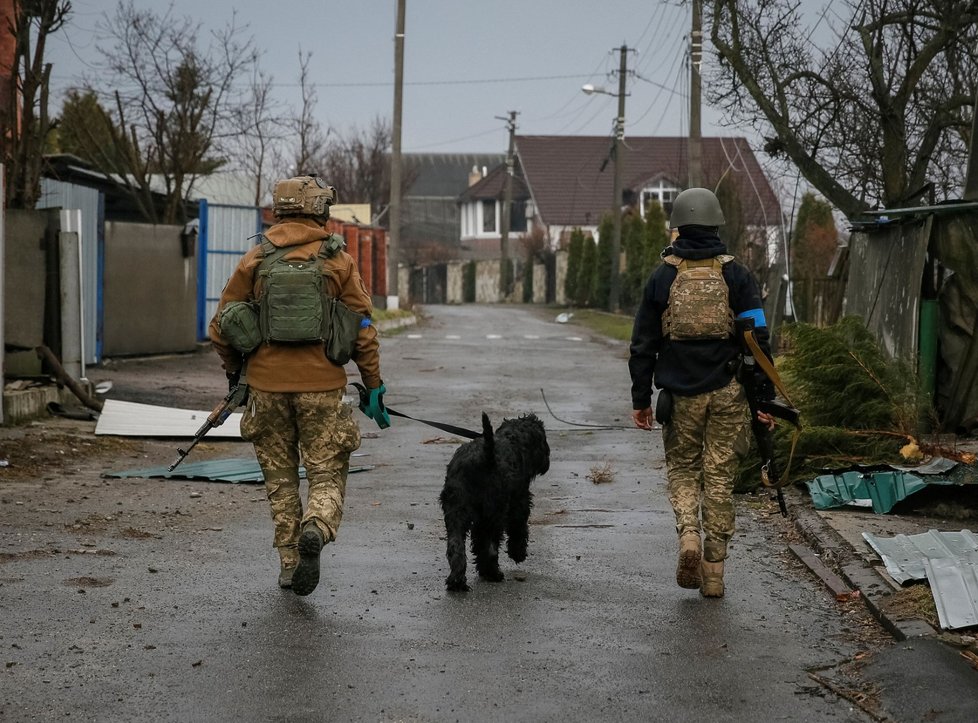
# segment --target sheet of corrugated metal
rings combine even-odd
[[[968,530],[942,532],[934,530],[914,535],[898,535],[888,539],[863,532],[863,537],[880,556],[889,574],[900,584],[915,580],[928,580],[942,629],[954,629],[978,625],[978,536]]]
[[[200,480],[235,483],[259,483],[264,480],[257,460],[239,459],[222,459],[183,464],[172,472],[166,467],[161,467],[106,473],[102,476],[109,478],[127,478],[131,477]],[[358,466],[349,468],[349,474],[370,470],[374,466]],[[306,474],[304,466],[299,468],[300,477],[304,478]]]
[[[925,567],[937,610],[941,627],[947,629],[956,629],[978,625],[978,554],[972,553],[962,560],[952,559],[924,559]]]
[[[96,423],[95,434],[136,437],[193,437],[206,420],[210,412],[173,408],[107,399]],[[210,430],[207,436],[213,438],[234,438],[241,439],[240,426],[241,412],[231,414],[223,424]]]
[[[968,529],[957,532],[941,532],[935,529],[927,532],[909,536],[901,534],[889,538],[879,537],[870,533],[863,533],[863,537],[872,548],[879,554],[885,565],[888,573],[900,584],[913,580],[923,580],[927,578],[923,563],[924,559],[962,559],[973,553],[978,552],[978,537]]]

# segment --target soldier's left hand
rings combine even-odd
[[[776,421],[775,417],[762,411],[757,411],[757,419],[768,428],[769,431],[773,431],[776,425]]]

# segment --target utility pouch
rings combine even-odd
[[[328,298],[327,303],[328,307],[326,311],[328,322],[328,331],[325,352],[328,359],[334,363],[341,366],[350,361],[355,350],[356,344],[362,324],[367,317],[352,310],[342,302],[334,298]]]
[[[668,425],[671,421],[673,410],[673,394],[667,389],[660,389],[658,393],[655,410],[655,421],[661,425]]]
[[[227,304],[221,313],[218,324],[221,334],[231,346],[243,354],[249,354],[261,344],[263,340],[259,322],[259,314],[253,303],[242,301],[236,301]]]

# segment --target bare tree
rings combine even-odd
[[[9,69],[7,86],[3,90],[3,112],[0,118],[0,141],[7,179],[6,202],[9,207],[33,209],[40,195],[40,181],[44,147],[52,126],[48,111],[48,95],[52,65],[44,61],[46,42],[49,35],[61,29],[71,9],[71,4],[66,0],[14,0],[11,14],[5,18],[7,24],[0,31],[9,33],[14,39],[13,67]]]
[[[231,152],[232,157],[240,168],[249,174],[254,184],[254,205],[259,206],[263,205],[270,181],[269,175],[273,168],[276,145],[286,137],[285,119],[273,113],[272,92],[272,79],[256,66],[252,72],[248,102],[242,106],[238,124],[238,139]]]
[[[873,206],[891,207],[914,201],[930,190],[940,201],[959,192],[963,180],[978,73],[978,4],[973,0],[846,0],[845,23],[834,30],[835,40],[825,48],[813,45],[814,27],[804,22],[800,0],[716,0],[706,3],[712,41],[719,63],[706,85],[709,100],[723,108],[731,121],[752,124],[767,140],[765,151],[792,162],[807,181],[850,219]]]
[[[257,64],[258,55],[251,38],[244,39],[233,18],[223,29],[212,33],[208,46],[201,44],[199,22],[189,17],[175,18],[171,5],[163,14],[136,8],[132,0],[120,0],[113,17],[104,16],[98,25],[101,36],[101,73],[89,87],[110,102],[115,138],[123,150],[125,170],[120,177],[150,221],[170,223],[185,221],[185,204],[197,177],[220,167],[227,139],[234,133],[244,99],[235,90],[235,82]],[[157,178],[165,198],[161,209],[153,201],[152,191],[157,190]]]
[[[392,138],[390,122],[377,116],[366,130],[354,126],[346,135],[333,138],[327,146],[322,167],[322,174],[335,186],[344,202],[370,204],[372,217],[376,217],[388,202],[390,191],[390,155]],[[408,181],[404,187],[411,186]]]
[[[300,73],[299,77],[300,93],[300,105],[297,112],[291,119],[289,124],[295,136],[295,143],[291,156],[287,158],[289,175],[318,173],[323,163],[325,147],[329,132],[323,128],[315,114],[318,101],[318,94],[310,73],[311,52],[303,53],[300,49],[299,54]]]

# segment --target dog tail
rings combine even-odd
[[[494,439],[492,427],[488,416],[484,411],[482,415],[483,437],[483,449],[486,460],[490,464],[494,462]]]

